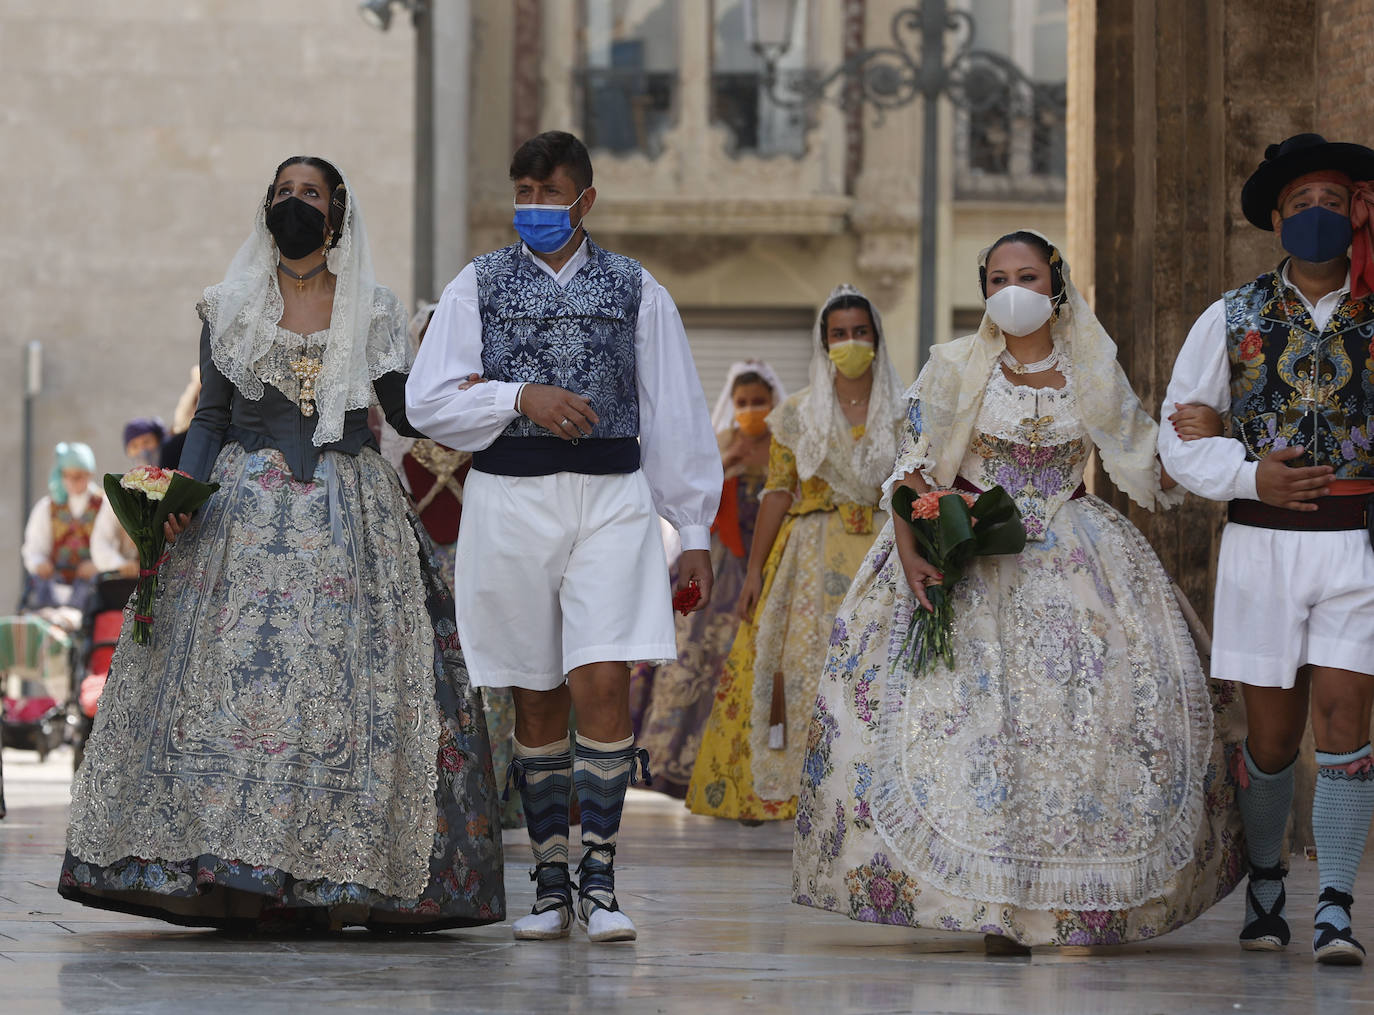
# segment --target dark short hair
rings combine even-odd
[[[770,383],[761,373],[754,371],[745,371],[736,376],[731,385],[731,394],[741,387],[750,384],[759,384],[771,391],[773,391],[773,387]]]
[[[293,165],[305,165],[320,170],[331,193],[328,208],[328,224],[333,234],[330,247],[337,245],[341,235],[347,204],[347,193],[341,173],[329,161],[313,156],[292,156],[283,161],[274,172],[267,191],[264,208],[271,207],[277,180],[280,176],[283,170]]]
[[[831,312],[836,310],[857,309],[863,310],[868,316],[874,336],[874,345],[876,349],[880,343],[881,337],[870,301],[863,296],[853,293],[845,293],[834,300],[826,306],[822,313],[821,320],[821,340],[824,348],[828,351],[828,322]]]
[[[987,298],[987,264],[994,252],[1002,246],[1014,243],[1026,244],[1036,250],[1042,257],[1050,269],[1051,279],[1051,299],[1057,304],[1062,300],[1065,286],[1063,276],[1062,261],[1055,256],[1055,249],[1041,236],[1025,230],[1020,230],[1001,236],[989,249],[983,264],[979,266],[979,282],[983,298]]]
[[[590,157],[584,143],[572,134],[561,131],[547,131],[527,140],[513,154],[508,177],[513,181],[527,177],[541,182],[547,180],[557,168],[564,168],[580,191],[592,186],[593,172]]]

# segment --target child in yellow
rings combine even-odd
[[[697,758],[686,801],[692,812],[752,822],[793,817],[806,736],[833,619],[876,533],[874,517],[882,483],[895,460],[897,428],[902,417],[901,388],[881,340],[879,320],[869,301],[851,286],[839,286],[818,315],[809,387],[784,402],[768,419],[772,435],[769,468],[738,611],[742,617]]]

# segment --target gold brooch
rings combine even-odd
[[[322,361],[304,355],[290,361],[289,367],[300,385],[299,402],[302,414],[308,417],[315,413],[315,381],[322,368]]]

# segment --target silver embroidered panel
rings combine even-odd
[[[425,888],[436,817],[434,799],[439,723],[434,697],[435,642],[423,600],[417,548],[394,473],[375,452],[323,455],[312,483],[297,482],[275,449],[249,453],[233,442],[221,452],[213,477],[222,485],[164,564],[151,645],[138,647],[129,636],[129,613],[83,764],[74,783],[69,848],[74,855],[103,865],[128,855],[180,859],[207,853],[282,869],[299,878],[358,883],[401,898],[416,898]]]

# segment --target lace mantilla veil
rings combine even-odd
[[[787,397],[785,387],[773,367],[764,360],[742,360],[732,364],[714,407],[711,418],[713,429],[717,434],[732,429],[735,423],[734,414],[733,387],[737,378],[748,373],[755,373],[762,377],[772,391],[774,407],[781,405]]]
[[[1075,380],[1075,398],[1081,419],[1113,483],[1139,505],[1151,510],[1174,505],[1184,498],[1181,486],[1167,492],[1160,489],[1160,468],[1156,455],[1157,424],[1142,407],[1117,358],[1117,347],[1074,285],[1068,264],[1050,243],[1061,264],[1065,295],[1058,318],[1052,326],[1052,337]],[[916,449],[903,460],[932,460],[927,476],[942,488],[952,485],[972,436],[986,387],[1007,344],[1002,333],[985,312],[977,333],[935,346],[917,380],[906,393],[906,401],[919,403],[920,434]],[[901,465],[884,486],[885,497],[905,474]],[[979,254],[979,266],[985,266],[989,247]],[[1050,241],[1034,230],[1018,230],[1030,233]]]
[[[873,505],[876,491],[892,470],[897,450],[897,423],[903,416],[902,388],[888,353],[888,343],[877,308],[871,305],[874,328],[879,338],[872,367],[873,377],[864,436],[852,444],[847,437],[851,426],[844,416],[834,387],[835,367],[828,357],[822,334],[825,311],[844,296],[864,296],[856,287],[843,283],[835,288],[819,311],[813,331],[813,353],[809,370],[809,386],[775,409],[767,420],[774,437],[793,452],[802,481],[818,475],[845,501]]]
[[[376,400],[371,383],[388,372],[408,372],[411,360],[405,311],[393,292],[377,284],[361,210],[353,189],[344,176],[346,206],[339,241],[327,254],[328,270],[337,277],[329,330],[322,336],[312,336],[312,345],[322,345],[321,369],[314,382],[317,423],[312,442],[319,447],[341,439],[345,412],[352,409],[366,409]],[[209,328],[213,362],[247,400],[262,399],[264,382],[275,383],[268,361],[279,342],[278,323],[284,310],[277,269],[278,251],[265,223],[266,206],[259,200],[252,231],[231,262],[223,281],[206,289],[198,310]]]

